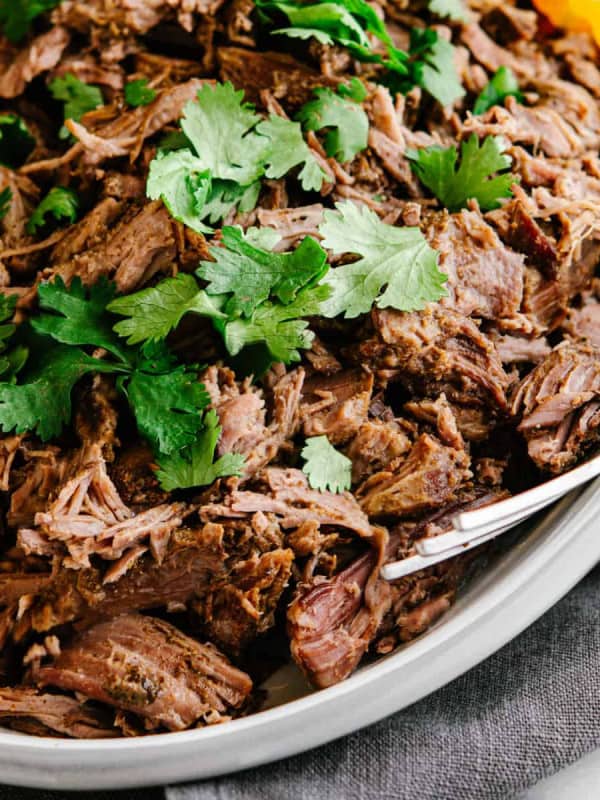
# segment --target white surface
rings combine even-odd
[[[600,796],[600,749],[589,754],[574,764],[551,777],[542,781],[522,796],[519,800],[598,800]]]
[[[10,732],[0,732],[0,774],[4,783],[59,789],[99,789],[164,784],[230,772],[274,760],[314,747],[371,723],[418,700],[474,666],[519,633],[558,600],[600,559],[600,539],[597,522],[600,511],[600,480],[596,482],[569,505],[565,500],[539,525],[475,581],[443,619],[421,638],[359,671],[344,683],[233,722],[199,730],[122,740],[80,741],[34,738]],[[296,697],[307,689],[301,680],[296,687],[280,686],[275,702],[285,699],[291,688]]]

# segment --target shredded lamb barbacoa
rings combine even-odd
[[[420,635],[448,609],[464,581],[490,557],[488,545],[390,584],[380,578],[381,564],[413,554],[415,539],[442,534],[456,512],[490,504],[572,467],[598,445],[600,424],[600,52],[590,34],[561,31],[524,3],[473,0],[470,4],[387,1],[335,6],[352,21],[307,33],[300,1],[292,21],[278,0],[99,0],[50,2],[26,16],[27,1],[0,9],[0,482],[4,515],[0,535],[0,721],[32,735],[98,738],[178,730],[226,721],[260,707],[259,684],[289,657],[319,689],[346,679],[358,665]],[[313,2],[311,25],[318,27],[318,2]]]

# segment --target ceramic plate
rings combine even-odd
[[[8,731],[0,731],[0,773],[2,782],[40,788],[89,790],[165,784],[227,773],[299,753],[372,723],[412,703],[457,677],[506,643],[553,605],[600,559],[600,479],[579,494],[570,495],[524,535],[517,543],[472,583],[449,612],[423,636],[361,670],[340,685],[313,693],[292,666],[280,671],[269,680],[267,709],[246,718],[199,730],[150,736],[145,738],[92,741],[35,738]]]

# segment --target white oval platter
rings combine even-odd
[[[414,702],[457,677],[500,648],[551,607],[600,560],[600,479],[578,494],[567,497],[470,585],[452,608],[428,633],[375,663],[361,669],[347,681],[326,690],[311,692],[301,677],[290,666],[270,679],[271,692],[267,709],[246,718],[203,729],[131,739],[81,741],[32,737],[0,729],[0,779],[1,783],[62,790],[96,790],[167,784],[232,772],[302,752],[370,724]]]

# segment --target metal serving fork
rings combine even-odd
[[[417,554],[402,560],[386,563],[380,572],[385,580],[394,580],[461,554],[509,530],[586,482],[600,475],[600,453],[581,465],[536,487],[497,503],[457,514],[452,519],[452,529],[438,536],[422,538],[415,543]]]

